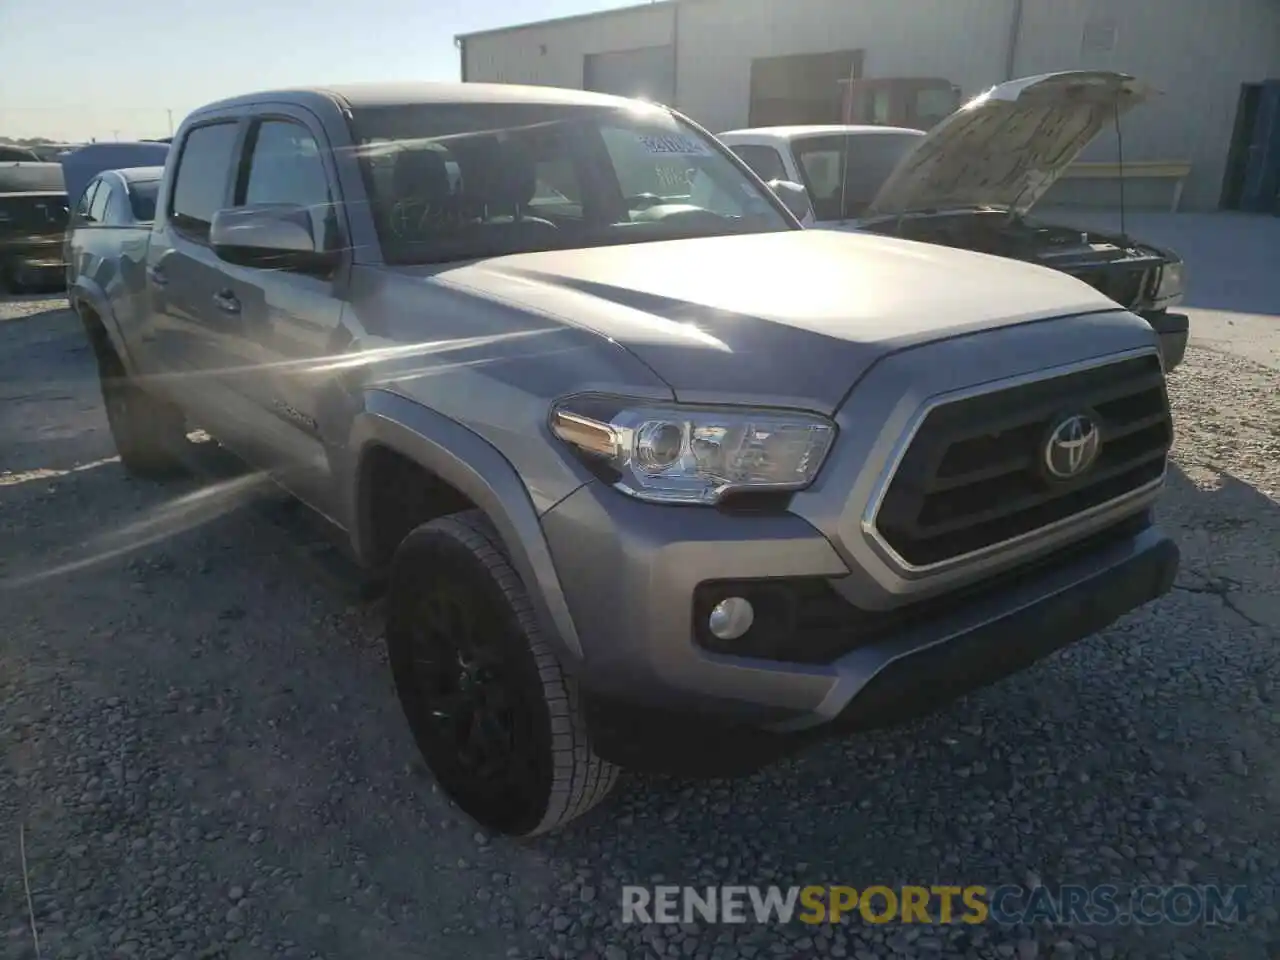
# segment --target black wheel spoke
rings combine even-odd
[[[409,534],[393,558],[388,605],[387,645],[398,695],[420,750],[443,792],[469,815],[490,829],[522,837],[544,831],[597,803],[614,784],[615,771],[576,745],[587,741],[584,719],[570,715],[576,747],[566,759],[554,735],[558,730],[547,706],[551,697],[565,697],[565,679],[541,659],[549,647],[525,620],[521,591],[513,583],[509,562],[497,551],[481,549],[482,543],[497,546],[498,536],[478,510],[427,522]],[[574,770],[565,770],[564,759],[572,760]]]
[[[502,653],[484,608],[453,584],[439,584],[420,600],[418,618],[413,627],[413,669],[418,680],[422,711],[440,748],[451,753],[455,764],[495,790],[508,785],[511,775],[527,766],[513,755],[518,744],[516,716],[511,705],[516,694],[504,669]]]

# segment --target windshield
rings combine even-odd
[[[915,133],[872,133],[813,137],[798,140],[792,145],[797,165],[804,179],[818,221],[855,218],[861,215],[875,198],[881,187],[898,164],[924,137]],[[841,174],[842,167],[845,171],[842,206]],[[848,148],[847,164],[843,153]]]
[[[0,165],[0,192],[61,192],[65,190],[63,170],[60,164],[50,163],[14,163]]]
[[[150,181],[133,181],[128,184],[130,206],[135,221],[142,223],[154,221],[159,185],[158,179]]]
[[[68,204],[65,196],[37,195],[0,197],[0,230],[38,233],[47,233],[61,231],[67,226],[69,215]]]
[[[480,104],[379,107],[355,110],[351,121],[385,262],[430,263],[522,252],[789,229],[791,225],[776,203],[717,146],[663,110],[528,104]]]

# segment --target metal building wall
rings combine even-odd
[[[1065,69],[1110,68],[1135,74],[1164,92],[1153,102],[1137,108],[1124,121],[1126,159],[1190,161],[1192,168],[1183,199],[1184,209],[1213,209],[1218,202],[1241,84],[1280,75],[1280,0],[873,0],[871,0],[670,0],[639,7],[463,38],[467,79],[582,87],[584,56],[676,43],[674,105],[714,131],[747,124],[752,58],[847,49],[865,50],[861,73],[866,77],[933,76],[948,78],[970,96],[1003,79]],[[1108,203],[1119,193],[1116,183],[1061,181],[1049,198]],[[1129,181],[1129,200],[1157,205],[1169,202],[1169,183]],[[1116,156],[1115,138],[1108,133],[1091,147],[1085,158],[1111,160]],[[1010,75],[1010,42],[1019,6],[1022,14]]]
[[[670,104],[674,97],[675,80],[674,47],[669,44],[603,53],[587,53],[584,58],[584,87],[592,91],[630,97],[637,97],[657,102]]]
[[[1241,85],[1280,75],[1280,0],[1024,0],[1023,28],[1014,65],[1019,76],[1065,69],[1114,69],[1132,74],[1160,89],[1161,95],[1132,111],[1123,121],[1124,153],[1127,159],[1188,161],[1193,165],[1182,202],[1183,209],[1214,209],[1218,205]],[[1170,185],[1130,181],[1125,190],[1131,202],[1167,202]],[[1061,182],[1046,199],[1073,199],[1081,191],[1118,193],[1115,185]],[[1116,137],[1104,133],[1081,159],[1115,160]],[[1111,49],[1104,43],[1110,26]]]
[[[584,57],[589,54],[610,53],[672,44],[673,3],[658,3],[474,35],[463,38],[464,79],[475,82],[523,83],[582,89],[584,82]]]
[[[677,103],[681,110],[713,130],[731,129],[748,123],[751,60],[758,57],[849,49],[863,49],[862,76],[940,76],[960,85],[966,94],[979,91],[1002,78],[1014,0],[697,0],[681,5],[679,12],[678,78]]]

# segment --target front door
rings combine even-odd
[[[328,452],[330,445],[346,438],[324,436],[325,412],[341,402],[342,356],[349,342],[341,323],[343,306],[332,277],[222,263],[220,287],[214,293],[218,309],[237,327],[235,372],[228,385],[252,405],[251,457],[296,495],[324,514],[334,516],[335,505],[328,501],[333,487]],[[341,213],[331,157],[321,128],[304,110],[275,110],[252,118],[244,143],[240,178],[234,189],[233,206],[282,203],[309,207],[317,245],[339,245]]]

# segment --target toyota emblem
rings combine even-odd
[[[1070,480],[1078,478],[1090,469],[1098,457],[1101,447],[1101,432],[1095,420],[1086,414],[1079,413],[1065,417],[1053,425],[1043,451],[1044,466],[1051,477],[1058,480]]]

